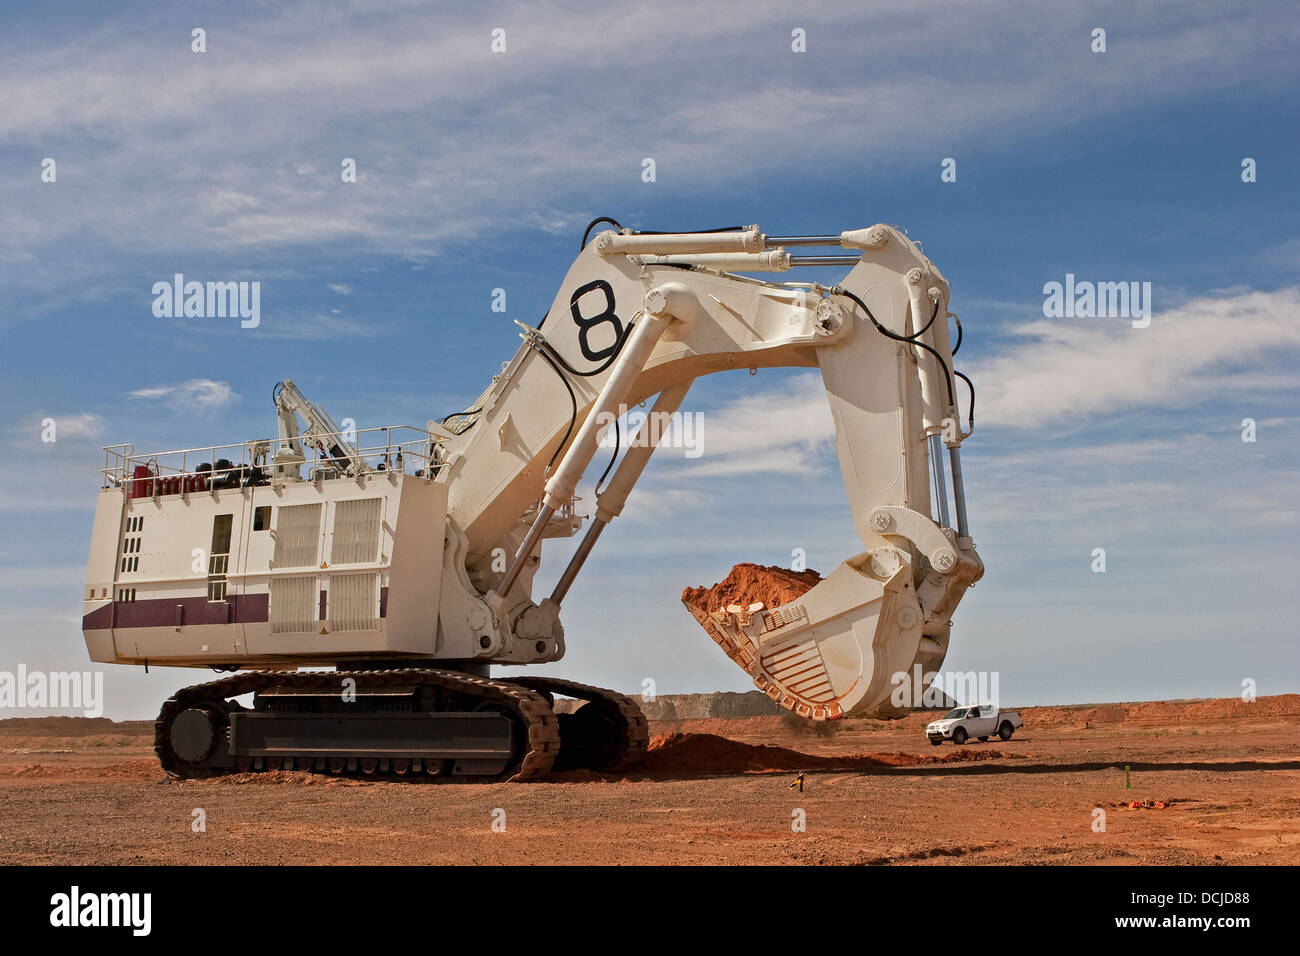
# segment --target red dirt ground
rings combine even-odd
[[[932,714],[913,714],[899,721],[832,721],[829,736],[779,717],[654,722],[654,746],[642,765],[623,775],[563,774],[541,784],[425,785],[278,772],[182,782],[165,779],[151,753],[152,726],[67,719],[0,721],[0,813],[6,825],[0,863],[129,864],[491,864],[504,863],[621,864],[647,863],[1016,864],[1300,864],[1300,694],[1245,701],[1232,699],[1024,708],[1025,727],[1009,741],[932,748],[920,731]],[[193,813],[206,811],[206,831],[192,832]],[[507,812],[504,833],[491,828],[497,810]],[[791,816],[802,813],[807,830],[795,833]],[[1106,830],[1094,830],[1097,809],[1105,811]],[[794,775],[805,770],[802,792]]]
[[[777,746],[747,744],[709,733],[670,732],[652,737],[647,756],[630,775],[661,779],[686,779],[699,776],[714,776],[753,773],[792,772],[811,770],[857,770],[994,759],[1024,759],[1022,755],[991,750],[953,749],[935,755],[919,755],[902,752],[850,754],[811,754]]]

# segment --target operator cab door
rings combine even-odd
[[[192,623],[202,623],[208,626],[194,634],[203,652],[211,653],[218,648],[223,656],[242,656],[246,655],[244,626],[241,611],[244,589],[242,570],[247,534],[248,510],[242,494],[237,490],[222,490],[214,512],[202,507],[198,513],[205,518],[204,539],[208,544],[204,607],[198,608]]]

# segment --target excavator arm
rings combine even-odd
[[[469,411],[450,421],[438,478],[448,489],[448,531],[438,638],[440,653],[500,663],[536,663],[558,659],[565,650],[559,608],[605,525],[618,515],[654,448],[656,415],[676,410],[694,379],[720,370],[816,366],[821,373],[835,427],[838,457],[862,551],[848,558],[800,599],[777,608],[754,606],[711,613],[691,609],[705,630],[768,696],[797,713],[817,719],[895,712],[898,676],[933,672],[946,655],[953,609],[983,571],[967,527],[959,448],[963,441],[949,333],[949,284],[912,241],[893,227],[878,225],[833,236],[769,238],[756,227],[720,233],[644,234],[626,230],[601,232],[581,251],[540,327],[523,326],[521,348]],[[572,511],[576,487],[612,420],[654,395],[654,411],[597,498],[594,519],[551,595],[538,601],[530,594],[543,539],[579,530]],[[839,285],[765,282],[729,271],[761,272],[830,265],[852,266]],[[790,246],[840,245],[843,256],[796,256]],[[957,527],[949,527],[948,475],[951,480]]]

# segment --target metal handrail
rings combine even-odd
[[[150,465],[149,481],[159,478],[196,477],[210,478],[230,471],[241,472],[252,469],[258,452],[263,451],[273,454],[275,449],[289,445],[286,440],[272,438],[225,444],[201,446],[146,453],[136,453],[134,444],[126,443],[104,446],[105,466],[101,470],[104,487],[121,487],[133,481],[133,469],[139,465]],[[409,463],[427,468],[438,463],[434,451],[443,444],[423,427],[409,425],[392,425],[315,435],[322,440],[339,439],[355,446],[358,454],[374,472],[384,473],[395,469],[397,453],[402,455],[404,472]],[[299,464],[310,466],[327,465],[337,459],[307,457]],[[381,444],[365,445],[358,437],[383,432]],[[421,437],[394,442],[394,432],[412,432]],[[230,468],[215,469],[215,463],[222,459],[231,461]],[[207,464],[210,470],[198,471],[197,464]],[[270,465],[269,454],[265,465]]]

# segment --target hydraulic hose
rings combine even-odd
[[[944,373],[944,379],[950,407],[955,407],[955,398],[951,378],[951,374],[946,363],[935,349],[925,343],[918,341],[911,337],[895,333],[880,324],[863,301],[852,292],[839,286],[832,289],[832,293],[846,296],[854,302],[863,310],[878,332],[891,339],[920,347],[931,354],[939,364]]]

